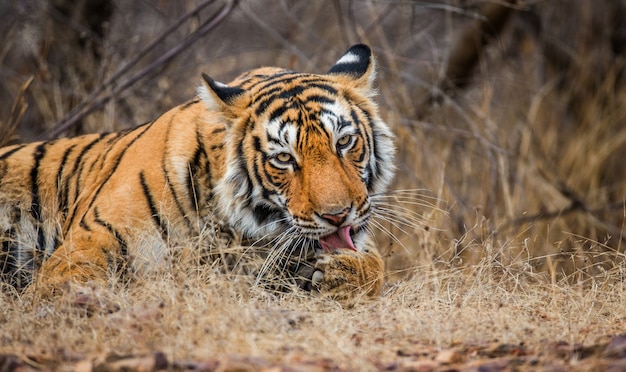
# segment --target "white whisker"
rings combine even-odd
[[[425,223],[431,222],[429,218],[418,212],[408,208],[397,205],[376,205],[372,210],[373,212],[382,211],[395,216],[399,218],[401,217],[410,218],[414,220],[421,221]]]
[[[380,219],[390,222],[408,227],[424,227],[428,225],[433,222],[429,219],[417,214],[412,214],[400,213],[396,211],[387,209],[378,209],[372,211],[372,215]]]
[[[437,210],[443,212],[445,212],[433,204],[421,201],[405,201],[396,199],[392,201],[387,201],[373,200],[371,204],[377,206],[381,205],[388,206],[396,206],[401,205],[414,206]]]
[[[389,206],[395,206],[399,204],[418,206],[436,210],[445,213],[447,213],[437,205],[442,202],[440,198],[424,194],[428,190],[420,189],[409,190],[396,190],[388,192],[384,194],[378,194],[369,196],[373,204],[377,205],[381,204],[385,204]]]
[[[289,261],[292,255],[302,242],[303,241],[303,237],[302,236],[298,236],[297,240],[292,244],[290,245],[291,249],[290,249],[288,254],[285,256],[284,255],[279,258],[284,258],[284,262],[281,269],[280,273],[283,274],[285,273],[288,265],[290,261]]]
[[[406,190],[393,190],[383,193],[370,195],[371,198],[394,198],[423,199],[427,199],[435,201],[439,201],[441,200],[437,197],[429,195],[429,191],[424,189],[416,189],[412,190],[408,189]]]
[[[283,218],[269,222],[262,226],[260,227],[264,228],[271,224],[277,223],[284,222],[288,221],[291,218],[287,217],[283,217]],[[254,246],[259,243],[264,241],[267,237],[273,235],[272,233],[268,233],[258,238],[250,245]],[[272,240],[264,244],[269,244],[276,240],[282,233],[273,238]],[[295,227],[290,225],[286,231],[288,231],[293,228]]]
[[[416,227],[412,224],[410,224],[406,222],[399,222],[388,218],[384,218],[386,217],[375,213],[373,215],[376,219],[380,219],[382,221],[387,222],[404,234],[408,235],[409,233],[403,227],[403,226],[410,227]],[[376,221],[380,224],[382,222],[378,221]]]
[[[275,265],[280,262],[280,258],[285,258],[285,264],[280,272],[284,272],[289,258],[297,247],[302,238],[299,234],[295,243],[293,241],[292,234],[297,231],[297,227],[293,226],[288,229],[274,238],[271,242],[277,242],[269,248],[269,253],[260,269],[254,285],[258,285],[262,279],[268,273],[272,267],[276,267]],[[289,249],[291,247],[291,252],[287,255],[285,254]]]
[[[425,189],[405,189],[401,190],[393,190],[382,194],[370,195],[371,207],[371,216],[370,225],[374,228],[390,238],[395,243],[402,247],[405,251],[410,252],[407,248],[394,233],[395,229],[403,234],[409,235],[420,228],[430,228],[434,221],[430,218],[417,210],[425,209],[431,211],[446,213],[440,206],[443,202],[439,197],[432,196],[430,191]],[[372,229],[368,227],[367,231],[373,235]]]

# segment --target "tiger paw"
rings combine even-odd
[[[312,278],[313,287],[322,294],[345,304],[352,304],[361,299],[374,298],[380,295],[384,278],[384,263],[378,252],[374,250],[359,252],[347,249],[339,249],[329,253],[322,254],[315,264],[315,271]]]
[[[35,298],[52,300],[76,295],[77,303],[81,302],[83,297],[82,293],[89,288],[108,288],[107,272],[104,268],[86,261],[78,262],[70,262],[67,260],[60,260],[53,254],[44,264],[30,285],[26,288],[26,293]]]

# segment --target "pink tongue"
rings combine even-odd
[[[335,232],[329,235],[320,238],[320,242],[324,251],[332,251],[336,249],[347,248],[357,251],[354,245],[350,236],[350,226],[342,226]]]

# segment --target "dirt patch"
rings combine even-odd
[[[397,360],[390,362],[373,362],[374,366],[383,371],[490,371],[515,370],[594,370],[617,371],[626,369],[626,333],[612,338],[605,342],[586,346],[564,342],[546,342],[545,346],[539,349],[501,343],[487,343],[461,344],[442,350],[430,346],[415,343],[411,349],[396,349]],[[74,355],[70,360],[60,362],[45,353],[30,352],[26,351],[24,355],[6,354],[0,356],[0,369],[8,371],[18,371],[56,369],[83,371],[155,371],[162,370],[191,371],[342,371],[351,369],[342,367],[328,358],[312,359],[305,357],[300,358],[292,356],[289,362],[277,362],[262,358],[237,355],[217,356],[209,356],[193,360],[180,360],[169,358],[165,353],[159,352],[137,355],[122,355],[112,354],[94,357]]]

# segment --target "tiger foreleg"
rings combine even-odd
[[[381,293],[384,280],[384,262],[376,249],[369,248],[362,252],[357,252],[347,249],[336,250],[331,253],[322,254],[316,263],[312,280],[313,286],[323,294],[345,303],[350,303],[362,298],[377,298]]]
[[[97,286],[105,286],[110,275],[110,267],[117,254],[117,242],[105,234],[101,235],[90,233],[83,237],[74,236],[71,242],[66,242],[60,245],[49,258],[45,260],[37,274],[30,290],[44,296],[53,295],[68,289],[73,284],[83,285],[90,284]]]

